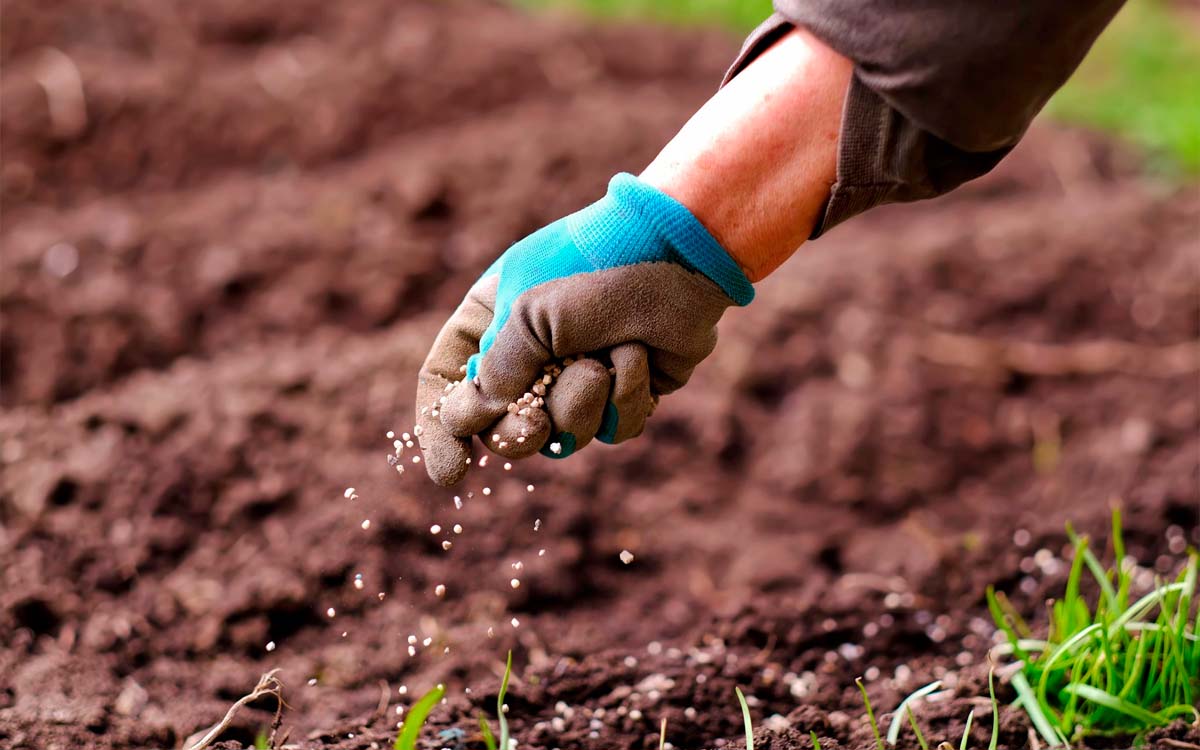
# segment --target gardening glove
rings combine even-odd
[[[566,457],[594,438],[613,444],[638,435],[660,396],[679,389],[716,344],[716,323],[728,305],[747,305],[754,296],[753,288],[733,259],[681,203],[626,173],[611,179],[607,195],[593,204],[538,231],[512,246],[481,276],[439,334],[421,370],[417,398],[417,424],[428,473],[436,483],[449,487],[463,478],[471,460],[471,436],[478,434],[489,449],[507,458],[523,458],[539,451],[551,457]]]

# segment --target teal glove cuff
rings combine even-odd
[[[643,262],[670,260],[704,275],[716,284],[739,306],[745,306],[754,299],[754,288],[728,253],[687,208],[670,196],[626,173],[619,173],[610,180],[608,193],[602,199],[567,218],[567,227],[581,254],[599,269]]]

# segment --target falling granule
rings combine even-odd
[[[556,455],[561,454],[562,450],[562,445],[558,442],[552,442],[549,447],[551,452]]]
[[[379,592],[377,596],[379,601],[383,601],[384,600],[386,595],[385,592]]]
[[[456,509],[461,510],[463,506],[462,500],[460,496],[454,496],[453,501]]]
[[[415,464],[419,464],[421,461],[421,457],[418,455],[414,455],[412,458],[412,463]]]
[[[404,708],[402,705],[396,705],[395,708],[395,713],[398,717],[399,716],[403,714]]]
[[[452,542],[448,540],[444,540],[441,545],[444,551],[449,551],[452,546]]]
[[[518,589],[521,584],[520,580],[517,578],[512,578],[510,581],[510,585],[513,590]]]
[[[307,681],[307,685],[311,687],[316,685],[318,681],[317,678],[313,677],[315,678],[311,678]]]
[[[422,642],[423,647],[428,647],[430,646],[432,642],[432,638],[430,637],[426,637]]]
[[[326,611],[326,613],[329,618],[333,618],[336,616],[336,612],[334,608],[333,607],[329,607]]]
[[[523,563],[520,561],[516,561],[511,564],[513,570],[519,571],[523,569]]]
[[[271,641],[266,644],[266,651],[270,652],[274,651],[276,647],[276,643],[273,641]]]
[[[415,646],[410,645],[407,649],[409,656],[412,657],[416,655],[416,650]]]
[[[526,486],[527,492],[528,492],[532,493],[535,489],[535,487],[532,483]]]
[[[518,628],[520,623],[518,618],[514,616],[510,621],[513,628]]]
[[[355,488],[349,486],[344,492],[344,498],[349,499],[355,494]]]
[[[411,645],[414,645],[419,641],[415,634],[410,634],[407,638],[407,642]]]
[[[490,495],[492,491],[490,487],[484,487],[482,490],[483,495],[487,496],[491,496]]]
[[[386,432],[386,438],[389,439],[393,439],[395,436],[395,432],[390,430]]]
[[[481,456],[478,462],[478,467],[482,468],[486,467],[490,456],[485,455]]]
[[[511,462],[507,462],[503,465],[503,469],[506,471],[511,471],[512,467],[512,466]]]
[[[430,533],[435,535],[440,533],[442,531],[442,527],[438,524],[433,524],[430,528]]]
[[[456,524],[452,528],[453,534],[462,534],[463,528],[461,524]]]
[[[444,596],[446,592],[446,588],[444,584],[438,584],[434,590],[435,596],[440,598]]]
[[[494,628],[492,627],[488,627],[487,632],[487,637],[490,638],[494,638]]]
[[[403,695],[407,694],[408,690],[407,686],[405,685],[400,685],[398,688],[398,693],[399,695]]]
[[[539,549],[538,554],[539,557],[544,557],[546,551],[543,547],[543,549]]]
[[[447,646],[443,649],[443,654],[447,656],[450,652],[450,648],[451,647]]]
[[[364,583],[361,578],[357,578],[354,582],[354,587],[358,590],[362,590],[364,587]]]
[[[634,559],[634,554],[627,550],[622,550],[619,556],[620,560],[626,565],[630,564]]]
[[[362,530],[368,530],[371,525],[371,521],[368,519],[362,521],[361,526]]]
[[[541,523],[541,519],[539,517],[537,520],[536,518],[534,523],[533,528],[535,532],[540,530]]]
[[[393,440],[393,446],[394,450],[398,453],[402,452],[405,446],[403,442],[399,440]]]

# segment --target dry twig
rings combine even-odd
[[[203,750],[215,741],[217,737],[228,728],[241,708],[263,697],[272,696],[276,698],[276,710],[274,719],[272,723],[272,740],[281,720],[284,704],[282,697],[283,684],[275,676],[279,670],[275,669],[262,675],[254,689],[232,705],[220,722],[211,727],[200,739],[193,744],[189,745],[185,742],[186,750]]]

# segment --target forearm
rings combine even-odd
[[[778,41],[704,105],[641,174],[641,179],[680,201],[701,221],[742,267],[750,281],[761,280],[788,258],[810,235],[835,181],[841,114],[853,64],[802,29],[794,29]]]

